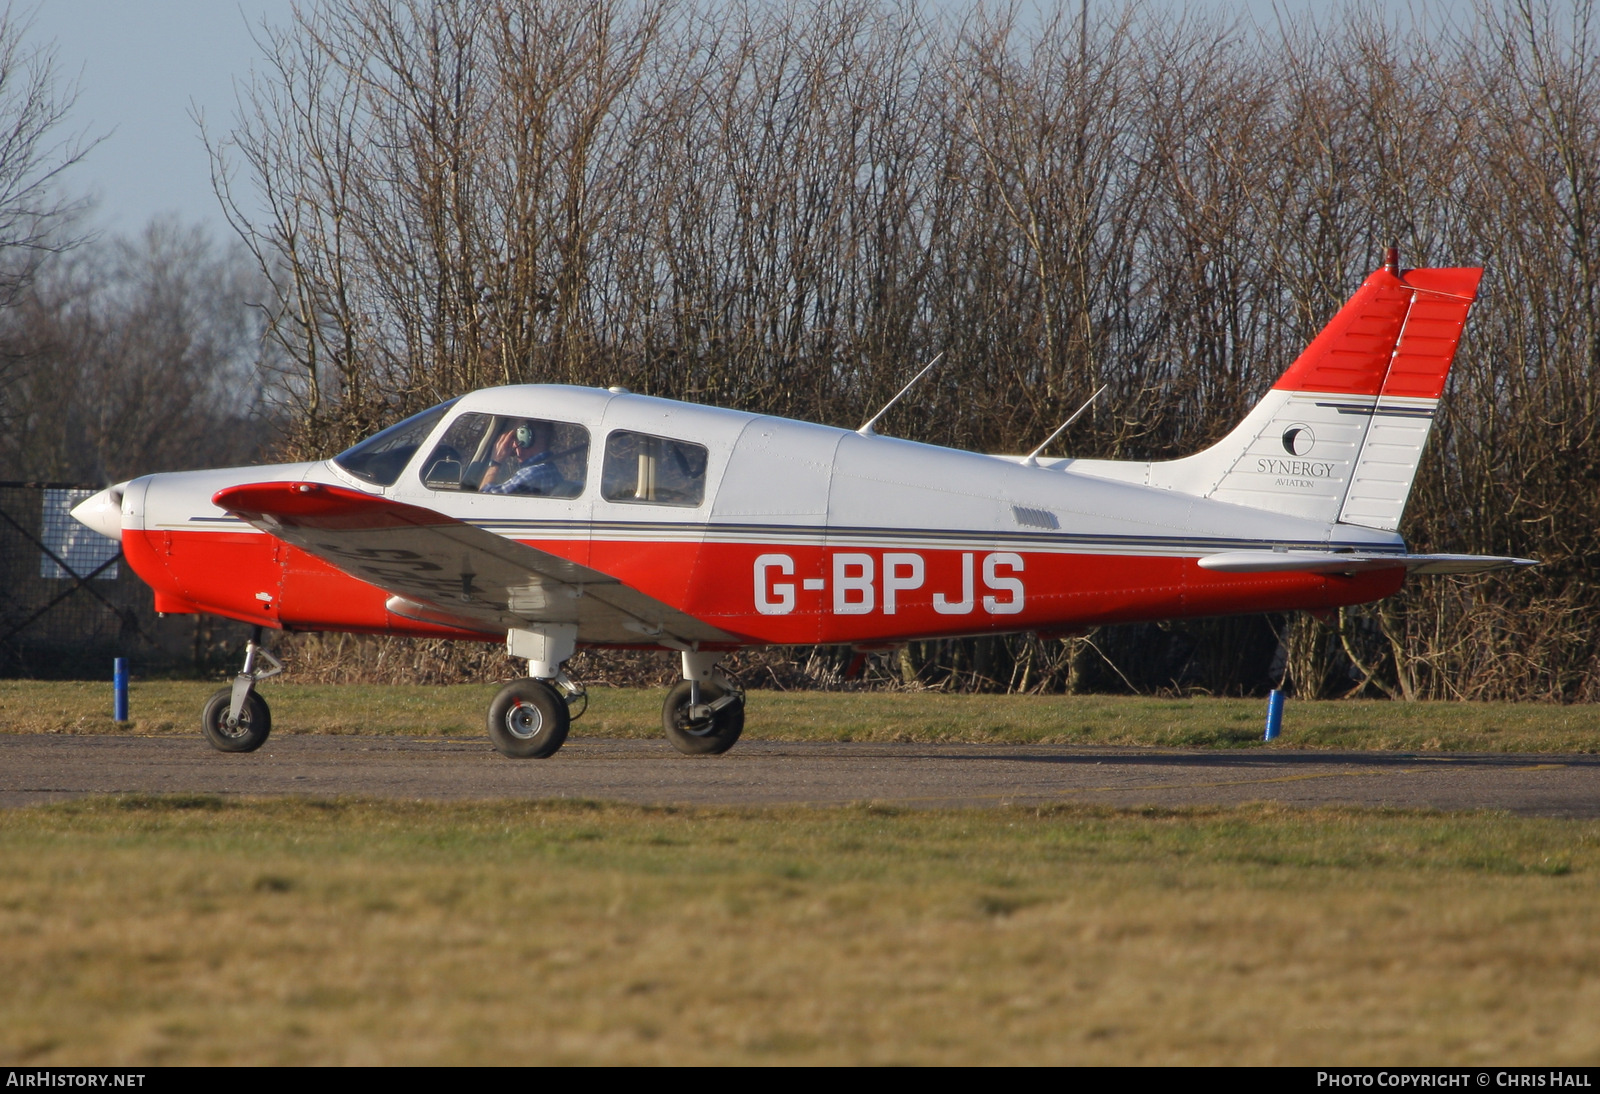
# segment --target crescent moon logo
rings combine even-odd
[[[1290,455],[1301,456],[1309,454],[1315,443],[1315,438],[1311,429],[1303,424],[1295,424],[1287,428],[1284,432],[1281,439],[1284,450]]]

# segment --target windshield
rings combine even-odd
[[[394,484],[402,471],[441,419],[458,400],[451,400],[406,419],[357,444],[334,458],[336,464],[349,473],[367,482],[386,487]]]

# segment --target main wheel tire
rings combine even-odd
[[[670,690],[663,707],[663,726],[669,742],[680,752],[691,755],[712,755],[724,753],[740,738],[744,724],[744,701],[742,696],[706,718],[694,720],[687,715],[691,699],[691,683],[683,680]],[[710,703],[726,694],[725,689],[715,684],[701,684],[700,688],[702,703]]]
[[[513,682],[499,692],[489,707],[487,721],[489,737],[497,751],[510,758],[546,758],[558,751],[566,739],[570,728],[570,716],[566,700],[546,683],[532,678]]]
[[[227,687],[213,693],[202,709],[201,727],[206,740],[217,750],[234,753],[251,752],[261,747],[267,741],[271,728],[271,717],[269,705],[254,690],[249,694],[241,710],[237,726],[228,726],[227,719],[232,699],[232,687]]]

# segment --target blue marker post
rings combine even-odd
[[[114,658],[114,721],[120,724],[129,721],[128,678],[127,658]]]
[[[1284,696],[1281,690],[1274,689],[1270,692],[1267,716],[1265,726],[1264,741],[1272,741],[1280,735],[1284,705]]]

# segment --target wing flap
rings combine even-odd
[[[1284,572],[1337,573],[1347,574],[1402,567],[1412,574],[1471,574],[1537,565],[1535,560],[1511,557],[1441,554],[1404,554],[1298,551],[1231,551],[1205,556],[1197,561],[1202,569],[1224,573],[1261,573]]]
[[[662,644],[737,641],[737,637],[623,584],[611,576],[430,509],[331,485],[299,482],[241,484],[218,492],[212,499],[217,506],[327,562],[355,578],[390,593],[389,610],[402,617],[496,634],[545,623],[577,624],[581,643],[635,644],[666,639]]]

